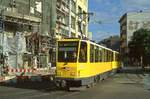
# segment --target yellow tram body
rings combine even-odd
[[[56,78],[62,81],[62,80],[66,82],[67,86],[73,87],[77,87],[91,84],[105,78],[107,76],[118,69],[120,67],[118,59],[119,53],[117,52],[102,46],[88,40],[74,39],[65,39],[61,40],[58,40],[57,45],[56,60]]]

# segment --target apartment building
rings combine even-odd
[[[120,25],[120,50],[123,61],[124,59],[127,62],[129,58],[128,59],[128,55],[127,55],[129,50],[128,47],[129,42],[130,42],[134,32],[141,28],[150,29],[150,12],[145,11],[141,11],[139,12],[130,12],[126,13],[121,17],[119,21]]]

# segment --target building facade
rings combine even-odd
[[[49,41],[49,37],[45,36],[41,36],[42,30],[41,32],[42,18],[43,17],[42,10],[42,4],[41,0],[1,0],[0,3],[0,57],[0,74],[2,70],[3,72],[2,68],[32,68],[37,67],[41,68],[43,67],[47,67],[49,54],[48,53],[48,45],[47,41]]]
[[[146,29],[150,29],[150,12],[145,12],[139,11],[141,12],[130,12],[123,15],[119,21],[120,25],[120,47],[121,57],[122,55],[124,62],[125,60],[127,64],[128,60],[128,55],[127,55],[129,50],[128,47],[128,45],[132,38],[134,32],[138,30],[139,29],[143,28]]]
[[[4,16],[5,26],[5,30],[8,31],[12,32],[19,31],[31,31],[38,32],[39,26],[38,26],[41,21],[41,13],[37,8],[38,4],[37,6],[36,2],[37,4],[36,0],[23,0],[25,1],[19,0],[1,0],[0,7],[1,16]],[[21,26],[23,27],[20,27]],[[14,27],[16,28],[13,28]]]
[[[79,38],[84,37],[88,37],[88,0],[0,0],[0,64],[0,70],[1,72],[3,66],[10,66],[13,68],[31,68],[35,67],[42,68],[48,67],[49,64],[55,62],[55,54],[56,40],[59,39],[67,37],[75,37]]]
[[[87,16],[88,10],[88,0],[57,0],[57,7],[56,5],[57,10],[57,14],[56,29],[56,38],[61,39],[59,38],[70,37],[81,37],[82,33],[84,35],[82,36],[88,37],[88,14]]]

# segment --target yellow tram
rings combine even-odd
[[[109,75],[113,73],[120,67],[119,62],[119,53],[117,52],[102,46],[97,44],[93,42],[88,40],[74,39],[63,39],[57,41],[56,63],[56,78],[59,82],[60,86],[76,87],[85,86],[92,84],[106,78]]]

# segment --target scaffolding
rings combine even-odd
[[[0,76],[3,76],[4,74],[4,67],[5,65],[4,66],[5,62],[4,50],[3,46],[4,48],[4,13],[5,7],[4,9],[3,5],[0,5],[0,39],[1,37],[0,42]],[[1,4],[3,4],[3,0],[1,0]]]

